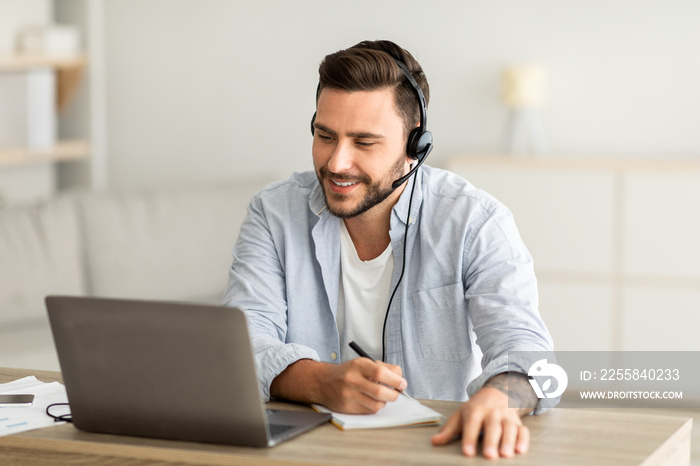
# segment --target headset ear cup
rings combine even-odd
[[[421,131],[420,128],[416,128],[409,134],[407,153],[412,159],[421,159],[426,156],[426,152],[433,142],[433,137],[431,131]]]
[[[420,159],[426,157],[433,143],[433,136],[431,132],[426,130],[421,135],[417,145],[417,153]]]
[[[314,125],[316,116],[316,112],[314,112],[314,113],[311,120],[310,127],[312,136],[316,135],[315,134],[315,130]]]
[[[418,145],[417,144],[421,136],[421,132],[420,128],[414,128],[409,134],[407,141],[407,147],[406,152],[408,156],[412,159],[418,159],[418,153],[417,149]]]

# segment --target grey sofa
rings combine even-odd
[[[255,179],[216,185],[152,189],[116,192],[74,193],[34,204],[0,209],[0,367],[20,367],[51,370],[59,369],[44,305],[44,297],[49,294],[63,294],[213,303],[218,304],[225,287],[232,249],[249,199],[271,179]]]

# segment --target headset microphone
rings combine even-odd
[[[407,174],[396,180],[392,184],[392,189],[396,189],[407,180],[415,173],[425,160],[433,148],[432,143],[428,143],[430,144],[425,148],[424,155],[420,157],[411,169]]]

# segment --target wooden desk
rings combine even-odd
[[[430,436],[437,431],[437,427],[342,432],[329,423],[274,448],[260,449],[78,432],[70,423],[0,438],[0,464],[23,465],[43,465],[50,464],[73,465],[97,464],[160,465],[186,464],[195,465],[228,465],[235,464],[258,465],[281,464],[291,465],[332,463],[345,464],[495,464],[482,457],[468,459],[461,456],[458,442],[442,447],[432,447]],[[543,415],[527,417],[524,421],[531,431],[530,453],[506,460],[509,464],[526,465],[561,464],[572,465],[688,465],[690,461],[690,434],[693,420],[687,418],[577,409],[555,409]],[[35,375],[42,381],[61,381],[60,373],[0,368],[0,384],[28,375]],[[427,400],[425,404],[444,414],[450,414],[460,403]]]

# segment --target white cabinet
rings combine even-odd
[[[623,265],[626,282],[624,300],[624,336],[625,346],[630,349],[679,350],[700,350],[700,224],[700,169],[696,167],[675,167],[651,171],[631,171],[625,175],[625,201]]]
[[[565,158],[465,157],[451,158],[446,167],[498,198],[512,210],[522,236],[534,258],[540,289],[540,311],[553,336],[557,350],[700,350],[700,339],[696,337],[700,322],[700,161],[666,161]]]
[[[616,326],[614,319],[615,299],[613,287],[606,283],[594,283],[584,278],[577,279],[570,276],[557,279],[556,275],[544,275],[537,271],[540,297],[540,312],[554,340],[554,348],[561,351],[572,350],[609,351],[616,348],[614,341],[616,337],[613,330]]]
[[[659,172],[631,172],[626,174],[625,183],[626,214],[625,219],[624,269],[627,274],[657,277],[665,282],[691,280],[700,287],[700,169],[688,171],[679,169]]]

